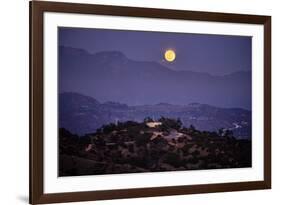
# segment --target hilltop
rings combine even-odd
[[[143,122],[136,122],[132,121],[112,123],[102,126],[94,133],[90,133],[80,137],[71,133],[62,127],[59,132],[59,176],[73,176],[84,175],[107,174],[133,173],[140,172],[152,172],[186,170],[218,169],[225,168],[238,168],[251,166],[251,140],[235,139],[232,132],[228,130],[221,129],[217,132],[203,131],[199,131],[192,125],[187,128],[183,126],[180,119],[172,119],[162,117],[155,121],[150,118],[146,118]]]

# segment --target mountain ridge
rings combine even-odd
[[[59,88],[60,92],[66,92],[71,91],[85,94],[97,98],[102,102],[111,101],[123,103],[131,106],[136,105],[164,103],[177,104],[183,105],[194,102],[222,107],[239,107],[251,109],[251,75],[243,73],[233,75],[221,76],[213,76],[207,73],[202,73],[191,71],[175,71],[156,62],[136,61],[129,59],[124,55],[119,52],[114,51],[113,53],[103,52],[100,54],[91,54],[83,50],[65,47],[60,47],[59,54]]]
[[[192,70],[176,70],[172,69],[165,65],[155,61],[148,61],[136,60],[132,60],[133,61],[141,63],[153,63],[159,66],[161,66],[170,71],[182,73],[194,73],[211,76],[212,77],[222,77],[237,74],[242,73],[246,73],[248,74],[252,72],[249,70],[240,70],[225,74],[221,75],[216,75],[206,72],[200,72]],[[102,56],[113,55],[124,58],[124,59],[129,60],[130,60],[123,52],[117,50],[113,50],[94,52],[95,53],[90,52],[85,49],[81,48],[75,48],[73,47],[60,45],[59,48],[61,49],[65,49],[78,50],[82,53],[86,53],[91,56]]]
[[[220,108],[204,104],[194,103],[187,105],[174,105],[163,103],[152,105],[130,106],[116,102],[111,102],[101,103],[91,97],[71,92],[73,93],[61,93],[59,97],[59,128],[65,128],[76,134],[82,135],[86,133],[94,132],[99,128],[106,124],[119,122],[132,121],[140,122],[141,121],[148,117],[157,119],[163,116],[175,119],[178,118],[182,120],[184,126],[188,127],[192,124],[200,130],[215,131],[221,128],[229,129],[233,129],[235,135],[239,138],[251,138],[251,111],[240,108]],[[239,129],[236,129],[237,125]]]

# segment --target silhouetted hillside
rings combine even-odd
[[[115,124],[110,124],[102,126],[94,133],[80,137],[71,133],[62,127],[59,132],[59,176],[69,176],[125,173],[170,171],[232,168],[251,167],[251,141],[234,139],[232,131],[222,129],[218,132],[199,131],[192,125],[188,128],[182,126],[182,122],[178,119],[171,119],[163,117],[155,121],[151,118],[147,118],[142,122],[129,121]]]

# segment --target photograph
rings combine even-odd
[[[252,168],[252,36],[226,35],[149,31],[105,29],[70,27],[58,27],[58,154],[58,177],[90,175],[98,175],[177,171]]]
[[[30,28],[29,60],[30,64],[29,71],[29,203],[34,204],[75,202],[132,198],[271,189],[271,62],[271,16],[239,12],[186,10],[108,5],[37,1],[30,1],[29,6]]]

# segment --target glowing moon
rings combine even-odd
[[[164,56],[167,61],[170,62],[174,61],[176,57],[176,54],[173,50],[169,49],[170,50],[166,50]]]

